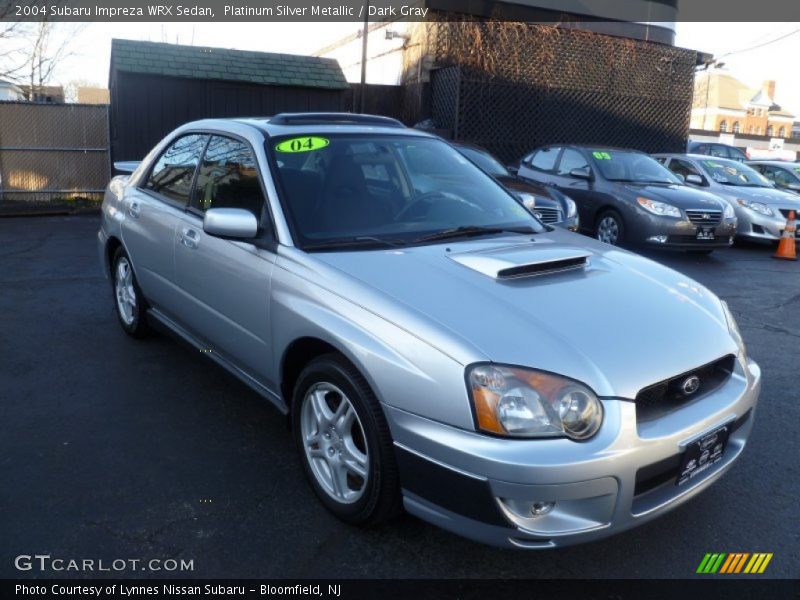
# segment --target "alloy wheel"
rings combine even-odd
[[[331,383],[321,382],[313,385],[307,392],[303,400],[300,426],[303,445],[307,461],[318,484],[332,499],[344,504],[351,504],[358,501],[366,491],[370,463],[363,426],[351,402],[341,390]]]
[[[117,261],[115,279],[115,293],[119,315],[124,323],[129,326],[132,325],[136,317],[138,304],[135,290],[133,282],[133,274],[131,266],[127,258],[123,256]]]
[[[616,245],[619,239],[619,225],[616,219],[612,216],[605,216],[599,221],[597,228],[597,240],[613,245]]]

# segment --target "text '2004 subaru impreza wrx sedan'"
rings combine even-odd
[[[632,253],[539,222],[515,197],[444,141],[383,117],[334,114],[286,114],[264,119],[199,121],[183,126],[166,137],[130,174],[111,181],[103,205],[98,251],[112,283],[120,325],[131,335],[142,336],[156,322],[181,336],[288,414],[304,468],[317,497],[338,517],[353,524],[374,524],[402,509],[459,534],[499,546],[545,549],[604,537],[642,523],[674,507],[708,487],[740,456],[750,431],[760,387],[760,369],[746,355],[737,326],[725,303],[689,278]]]

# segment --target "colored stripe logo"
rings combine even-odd
[[[706,553],[696,571],[699,574],[737,574],[741,573],[748,574],[759,574],[764,573],[773,556],[773,553]]]

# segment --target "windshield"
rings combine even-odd
[[[726,185],[752,187],[773,187],[771,183],[763,176],[755,170],[748,166],[738,162],[725,159],[705,159],[699,161],[704,171],[708,174],[710,178],[719,183]]]
[[[591,150],[590,154],[596,166],[605,179],[609,181],[643,183],[658,183],[671,184],[682,182],[656,160],[649,156],[638,152],[614,150]]]
[[[461,235],[480,235],[483,229],[519,229],[532,233],[544,231],[544,227],[507,191],[448,144],[438,139],[395,135],[327,135],[271,138],[267,143],[277,168],[277,178],[284,208],[293,229],[297,245],[310,249],[315,246],[334,247],[337,242],[363,245],[400,245],[424,242],[433,235],[449,232],[452,238]]]
[[[487,152],[481,151],[474,148],[462,146],[457,146],[456,149],[490,175],[500,177],[510,175],[508,171],[497,159]]]

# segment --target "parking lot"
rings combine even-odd
[[[771,248],[755,246],[735,247],[706,257],[654,253],[649,256],[691,276],[728,301],[739,322],[751,356],[763,366],[763,390],[753,433],[744,455],[731,472],[708,491],[659,520],[601,542],[550,552],[515,552],[478,545],[407,516],[379,529],[361,530],[343,525],[323,509],[306,483],[285,422],[274,408],[187,346],[164,335],[141,343],[126,337],[117,324],[108,283],[101,277],[96,254],[96,216],[0,219],[0,501],[1,577],[18,577],[12,560],[19,554],[47,554],[67,558],[181,558],[194,560],[194,577],[497,578],[594,577],[691,578],[705,552],[774,552],[766,577],[799,577],[800,438],[795,434],[800,416],[797,377],[800,337],[796,316],[800,307],[800,264],[770,259]],[[654,315],[653,327],[676,327]]]

